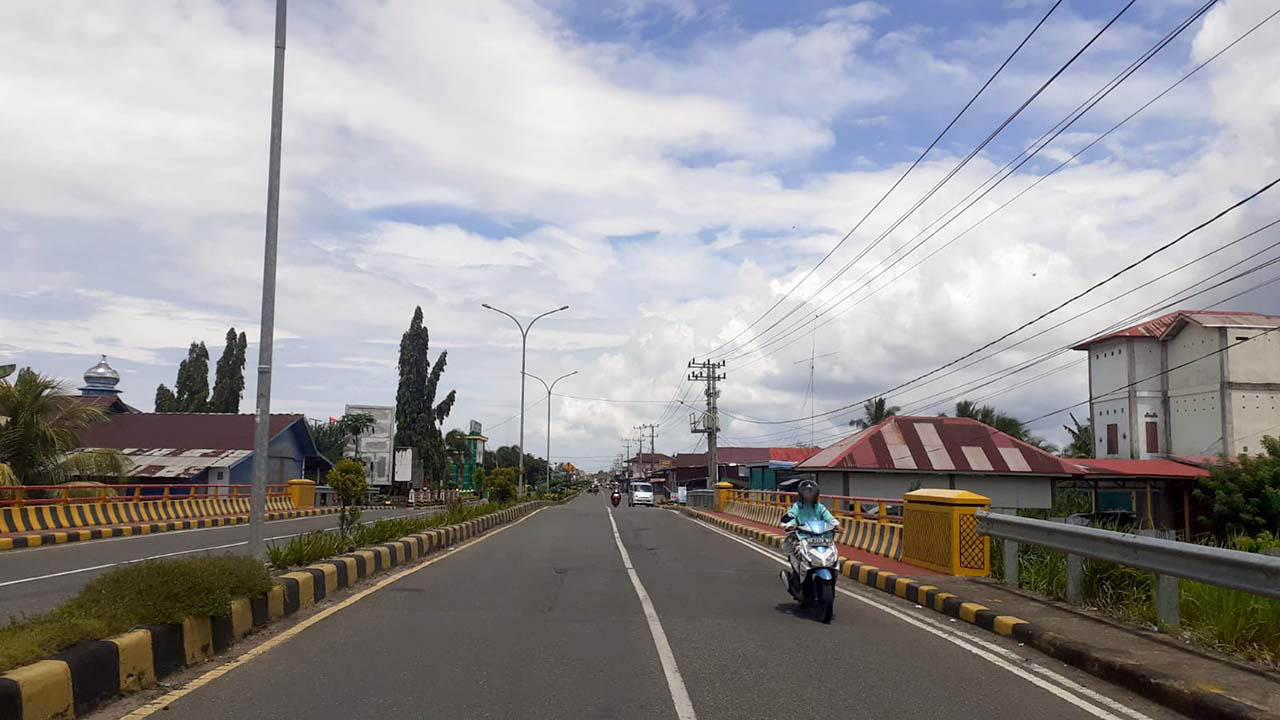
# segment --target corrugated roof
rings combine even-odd
[[[1185,478],[1204,477],[1209,476],[1209,470],[1165,459],[1120,459],[1075,459],[1071,461],[1082,467],[1091,475],[1102,475],[1138,477],[1181,477]]]
[[[1099,336],[1073,347],[1076,350],[1084,350],[1097,343],[1112,339],[1127,337],[1138,337],[1161,338],[1181,319],[1189,319],[1207,327],[1229,326],[1234,327],[1274,327],[1280,324],[1280,317],[1270,316],[1254,312],[1240,311],[1178,310],[1129,327]]]
[[[111,414],[106,421],[94,425],[80,433],[80,446],[88,448],[106,448],[120,450],[139,448],[159,448],[175,450],[252,450],[255,415],[249,414],[172,413]],[[270,436],[274,437],[295,423],[303,420],[302,414],[273,414],[270,419]]]
[[[813,448],[760,448],[738,447],[718,447],[717,452],[717,462],[721,464],[744,465],[760,464],[765,465],[772,460],[778,460],[798,462],[811,456],[818,451]],[[676,467],[705,467],[708,461],[706,453],[677,453],[672,464]]]
[[[959,473],[978,472],[1020,475],[1069,475],[1081,473],[1078,468],[1063,460],[975,420],[966,418],[895,416],[846,438],[823,450],[797,466],[797,470],[845,469]]]

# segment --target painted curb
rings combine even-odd
[[[998,634],[1015,639],[1047,655],[1190,717],[1230,720],[1280,720],[1280,715],[1237,700],[1152,668],[1097,652],[1094,648],[1042,628],[1029,621],[1014,616],[1002,615],[978,603],[967,602],[953,594],[939,591],[936,587],[857,561],[842,560],[841,574],[855,581]],[[680,512],[775,548],[781,548],[783,536],[732,522],[720,517],[682,506]]]
[[[49,720],[82,716],[118,696],[137,692],[180,670],[204,662],[261,627],[309,607],[342,588],[351,587],[364,578],[404,565],[524,516],[538,508],[556,503],[549,501],[531,501],[458,524],[437,528],[325,560],[276,576],[277,583],[264,595],[232,601],[229,615],[210,617],[191,617],[180,623],[146,626],[106,640],[83,642],[45,659],[0,675],[0,720]]]

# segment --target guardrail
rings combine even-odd
[[[222,498],[249,497],[251,490],[250,485],[212,484],[87,484],[67,483],[55,485],[21,485],[0,487],[0,507],[32,505],[46,505],[115,502],[146,502],[192,498]],[[289,496],[287,483],[267,485],[267,498],[284,497]]]
[[[1018,544],[1035,545],[1067,553],[1067,601],[1078,605],[1083,597],[1083,558],[1105,561],[1149,571],[1155,574],[1155,603],[1158,618],[1162,624],[1175,628],[1179,622],[1179,578],[1280,599],[1280,558],[1265,555],[1061,523],[978,511],[978,533],[1004,540],[1005,582],[1016,585],[1018,581]]]
[[[687,506],[700,508],[710,510],[715,510],[715,491],[703,489],[692,489],[687,490],[686,501]]]
[[[855,517],[875,520],[882,523],[895,522],[900,523],[902,519],[903,499],[831,495],[823,494],[819,499],[836,515],[842,517]],[[788,507],[797,500],[797,494],[793,492],[758,490],[730,490],[729,500],[747,503]]]

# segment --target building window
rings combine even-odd
[[[1146,452],[1155,454],[1159,452],[1159,435],[1156,421],[1149,421],[1145,423],[1146,439]]]
[[[1106,426],[1106,452],[1109,456],[1118,454],[1118,425],[1113,423]]]

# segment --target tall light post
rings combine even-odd
[[[283,98],[283,82],[286,32],[287,0],[276,0],[274,58],[264,260],[261,312],[259,356],[257,373],[256,412],[251,473],[251,488],[248,551],[253,557],[261,557],[265,551],[263,534],[269,454],[270,395],[272,364],[275,305]]]
[[[548,315],[568,309],[567,305],[543,313],[535,317],[525,326],[512,314],[484,303],[482,307],[499,313],[511,319],[519,327],[522,337],[521,376],[520,425],[519,466],[519,494],[524,495],[524,459],[525,449],[524,445],[525,407],[525,378],[527,339],[528,332],[536,321]]]
[[[555,386],[559,381],[571,376],[576,375],[578,371],[572,371],[553,380],[549,385],[542,378],[530,373],[524,373],[524,374],[537,380],[544,385],[547,391],[547,434],[546,453],[547,473],[546,488],[549,493],[550,489],[551,468],[550,459],[551,419],[551,412],[552,392]]]

